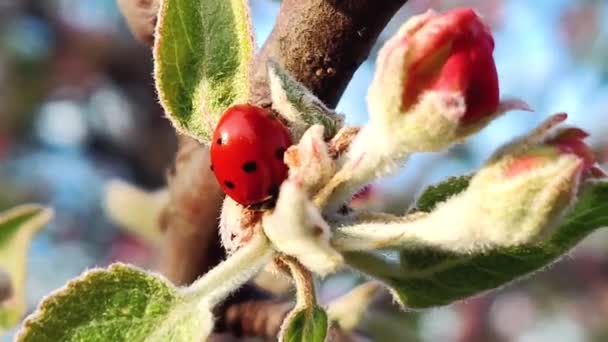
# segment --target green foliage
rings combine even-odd
[[[328,317],[325,311],[321,308],[316,306],[309,308],[305,308],[292,313],[285,320],[281,340],[283,342],[321,342],[325,341],[328,329]]]
[[[85,273],[45,299],[34,314],[28,318],[18,336],[17,341],[188,341],[199,341],[205,338],[212,328],[212,314],[207,307],[186,302],[176,289],[167,281],[160,277],[124,264],[116,264],[106,269],[95,269]]]
[[[291,77],[286,70],[275,61],[269,61],[268,65],[273,108],[285,117],[290,123],[292,129],[296,136],[301,136],[307,128],[318,123],[325,128],[325,137],[330,138],[334,136],[343,124],[343,118],[330,110],[304,86]]]
[[[248,80],[254,48],[247,2],[242,0],[164,0],[160,11],[154,53],[156,82],[161,102],[168,116],[178,131],[191,136],[203,142],[208,142],[219,118],[225,109],[233,104],[246,102],[248,95]]]
[[[457,254],[430,247],[426,248],[406,249],[401,251],[399,264],[392,263],[380,255],[358,252],[346,253],[346,259],[350,264],[383,281],[390,287],[396,298],[402,305],[412,308],[425,308],[447,304],[502,286],[542,268],[557,260],[584,238],[598,228],[608,226],[608,182],[594,182],[585,186],[575,206],[546,240],[533,244],[508,248],[491,249],[482,253],[470,254]],[[430,197],[428,193],[422,194],[426,201],[422,208],[433,208],[437,203],[427,198],[434,198],[438,201],[449,197],[464,189],[453,184],[441,185],[431,188],[434,194]]]
[[[437,204],[441,203],[447,200],[451,197],[465,190],[468,186],[472,176],[459,176],[457,177],[451,177],[445,181],[433,186],[429,186],[422,194],[417,201],[416,206],[419,211],[429,212],[433,210]]]
[[[184,342],[205,340],[211,332],[213,327],[212,308],[247,281],[268,263],[274,252],[263,235],[259,234],[254,237],[247,246],[243,247],[187,288],[176,288],[162,277],[124,264],[115,264],[106,269],[95,269],[70,282],[63,288],[48,296],[25,322],[17,340],[22,341],[169,341]]]
[[[9,282],[8,298],[0,298],[0,332],[13,326],[20,321],[26,310],[25,293],[25,282],[27,251],[32,237],[52,218],[52,210],[35,205],[24,205],[12,209],[0,214],[0,269],[7,274],[4,280]]]

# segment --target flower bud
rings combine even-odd
[[[467,189],[438,204],[432,212],[418,216],[408,217],[408,222],[363,222],[355,225],[341,227],[334,232],[333,246],[342,251],[421,246],[468,254],[483,252],[496,248],[528,245],[544,240],[553,234],[576,199],[583,182],[591,178],[607,177],[598,166],[590,147],[582,141],[588,134],[577,128],[555,128],[568,117],[563,113],[551,117],[530,134],[500,149],[471,179]]]
[[[335,212],[360,187],[392,171],[412,153],[442,150],[480,130],[500,114],[513,109],[530,110],[524,102],[517,100],[499,101],[499,89],[496,69],[492,55],[494,43],[489,29],[472,9],[464,8],[441,14],[430,11],[408,20],[395,36],[388,41],[379,53],[376,73],[368,93],[370,123],[363,127],[337,165],[343,165],[340,172],[347,175],[328,198],[325,213]]]
[[[398,136],[402,144],[412,152],[440,150],[479,130],[500,113],[513,107],[501,108],[499,101],[499,87],[496,67],[493,57],[494,42],[490,30],[475,12],[468,7],[439,14],[433,11],[414,17],[404,24],[397,34],[386,43],[379,53],[375,78],[370,88],[368,98],[372,124],[379,126],[392,136]],[[527,108],[519,103],[514,107],[521,109]]]
[[[262,222],[264,231],[276,250],[287,255],[294,257],[306,267],[317,274],[324,275],[334,272],[343,265],[343,257],[329,245],[329,241],[332,234],[330,226],[323,218],[315,205],[309,201],[307,194],[297,183],[290,179],[282,184],[278,200],[276,206],[272,212],[265,215]]]
[[[320,125],[313,125],[305,131],[298,144],[292,146],[286,151],[284,159],[289,168],[289,179],[295,182],[305,191],[310,195],[316,193],[322,186],[328,182],[335,172],[334,160],[330,157],[327,144],[324,140],[324,127]]]
[[[522,139],[502,151],[488,162],[474,177],[462,200],[470,210],[478,213],[471,216],[478,220],[477,227],[487,230],[492,234],[487,234],[492,243],[503,245],[515,245],[529,242],[550,233],[576,198],[582,180],[601,175],[600,169],[596,165],[596,161],[590,148],[582,141],[588,134],[577,128],[561,128],[548,133],[552,125],[547,125],[543,130],[537,131],[528,139]],[[545,130],[543,138],[539,136]],[[548,120],[555,122],[554,117]]]

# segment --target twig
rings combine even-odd
[[[217,327],[219,331],[229,331],[238,336],[258,337],[267,338],[276,338],[285,317],[292,309],[294,304],[291,302],[276,300],[247,300],[239,303],[234,303],[226,308],[224,314],[218,323]]]
[[[355,71],[367,57],[379,34],[397,11],[408,0],[390,0],[386,1],[362,0],[284,0],[273,31],[256,59],[252,88],[252,101],[261,105],[270,105],[270,99],[267,79],[266,62],[270,58],[278,62],[297,80],[307,87],[330,108],[335,106]]]
[[[169,173],[168,182],[170,194],[170,201],[161,218],[161,226],[165,232],[159,264],[160,270],[173,282],[180,285],[189,284],[216,265],[222,260],[224,252],[220,245],[217,224],[222,200],[224,196],[218,184],[210,170],[209,150],[191,138],[181,137],[177,156],[174,168]]]

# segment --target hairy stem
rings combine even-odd
[[[358,219],[362,220],[357,224],[346,226],[336,228],[332,238],[331,245],[340,252],[373,250],[402,246],[406,244],[421,244],[425,242],[432,242],[420,235],[432,228],[433,224],[427,213],[417,212],[401,217],[386,216],[386,215],[363,216]],[[366,218],[375,219],[366,223]]]
[[[286,256],[282,256],[281,261],[288,267],[296,288],[296,306],[295,310],[306,308],[313,308],[316,304],[316,298],[314,282],[311,272],[304,267],[299,261],[292,257]]]
[[[186,295],[205,300],[209,305],[214,306],[220,302],[250,279],[270,261],[274,252],[267,239],[263,234],[259,233],[245,246],[232,255],[203,276],[186,289]]]

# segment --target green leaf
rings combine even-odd
[[[164,279],[125,264],[115,264],[106,269],[95,269],[87,272],[79,278],[72,281],[63,288],[52,294],[43,301],[36,312],[26,320],[18,336],[16,341],[179,341],[202,341],[212,329],[212,316],[209,308],[185,303],[177,289]]]
[[[451,197],[465,190],[466,190],[472,177],[472,175],[465,176],[451,177],[447,180],[436,185],[430,186],[424,191],[417,201],[416,205],[417,209],[426,212],[430,212],[435,208],[437,204],[441,203],[447,200]]]
[[[321,307],[315,306],[314,307],[296,310],[287,317],[282,330],[281,337],[278,339],[283,342],[321,342],[325,341],[328,329],[328,317],[325,311]]]
[[[274,61],[270,60],[268,63],[271,96],[273,103],[273,108],[289,121],[293,133],[298,140],[306,130],[312,125],[319,124],[325,128],[324,134],[327,139],[333,137],[341,127],[343,123],[343,117],[330,110],[303,85],[292,78],[284,68]]]
[[[179,132],[193,137],[203,142],[208,142],[219,118],[227,107],[237,103],[247,102],[250,68],[254,50],[254,44],[246,0],[164,0],[161,5],[154,51],[156,85],[161,102],[169,118]]]
[[[12,209],[0,214],[0,270],[2,270],[5,289],[4,293],[9,298],[0,298],[0,332],[17,324],[22,318],[26,311],[25,290],[26,262],[29,245],[32,238],[52,217],[52,210],[36,205],[24,205]]]
[[[600,228],[608,226],[608,182],[595,182],[586,185],[574,207],[552,234],[547,239],[532,245],[495,249],[477,254],[458,254],[429,247],[401,251],[400,263],[394,263],[384,256],[370,253],[354,252],[345,253],[346,261],[353,266],[381,280],[390,287],[396,298],[402,305],[412,308],[425,308],[448,304],[502,286],[545,267],[556,261],[589,234]],[[429,201],[426,207],[432,207],[433,203]]]
[[[115,264],[106,269],[94,269],[71,281],[63,288],[48,296],[31,316],[27,318],[18,336],[17,341],[137,341],[167,341],[184,342],[205,340],[212,331],[213,325],[212,308],[250,279],[271,260],[274,252],[263,234],[256,234],[249,243],[186,288],[176,288],[162,277],[125,264]]]

